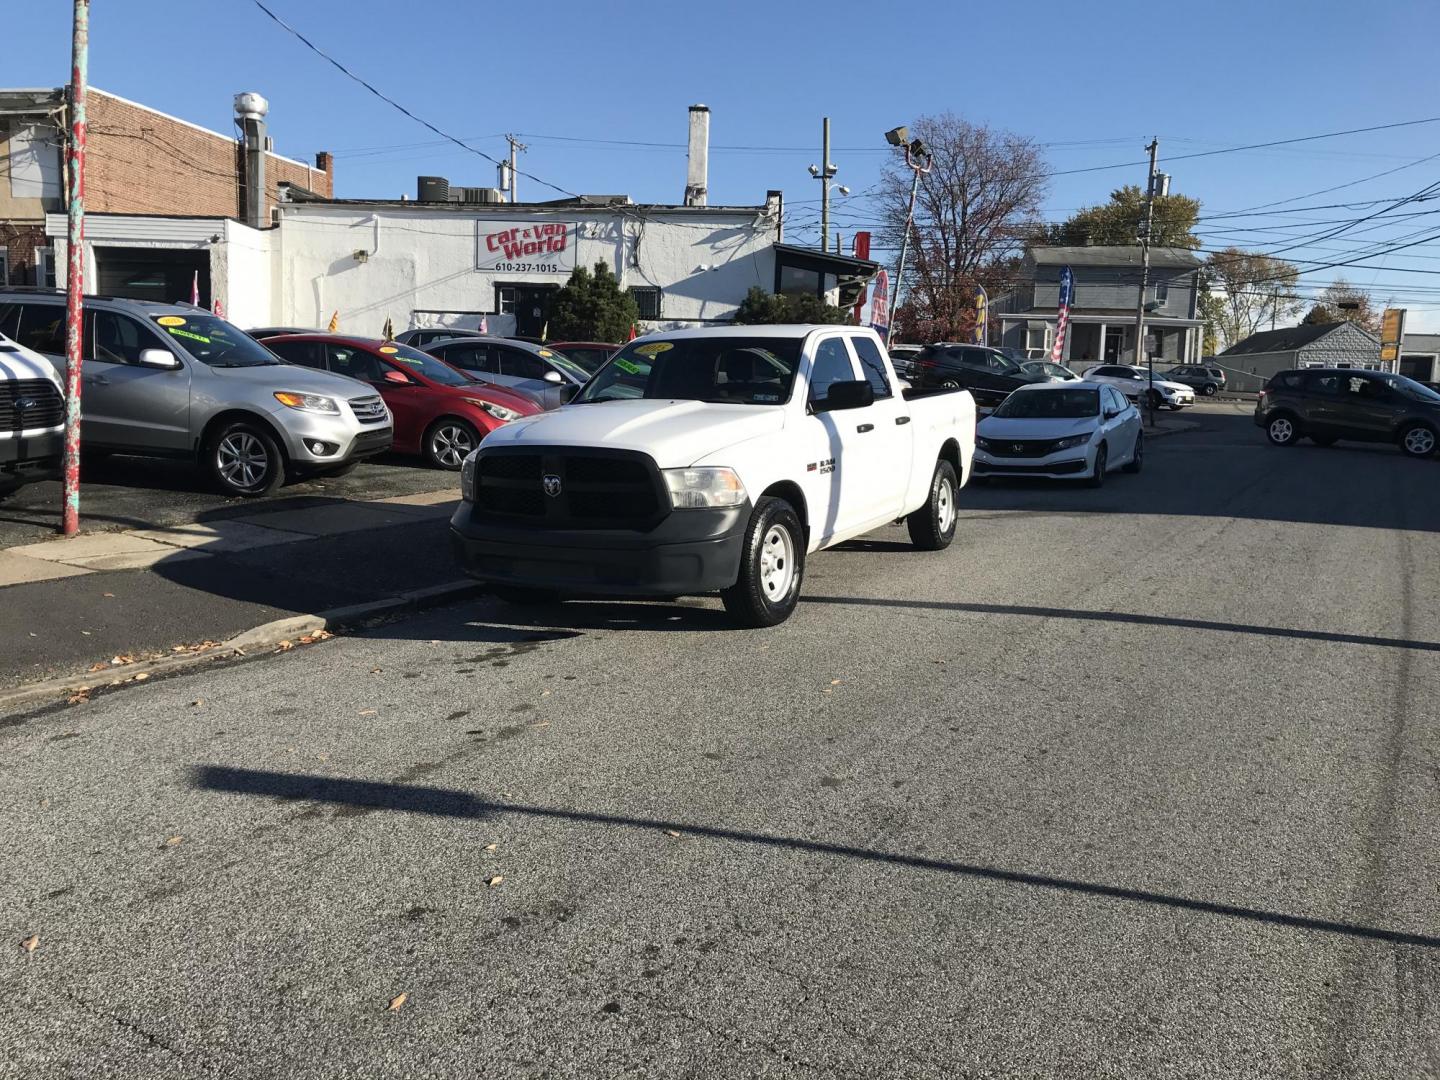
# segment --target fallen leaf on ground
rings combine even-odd
[[[97,672],[106,669],[109,665],[104,662],[96,662],[87,669],[91,672]]]
[[[81,632],[83,636],[91,636],[91,632],[90,631],[82,630]]]
[[[668,829],[664,831],[666,835],[673,838],[678,838],[682,835],[678,830]]]
[[[174,835],[165,840],[165,845],[173,847],[178,845],[183,842],[184,838],[182,835]]]
[[[191,703],[191,707],[199,707],[204,705],[204,699],[197,699]]]
[[[177,653],[187,651],[189,646],[182,644],[178,644],[172,647],[171,651]]]
[[[408,993],[403,992],[390,1000],[387,1007],[387,1011],[397,1011],[405,1004],[408,999]]]
[[[843,680],[836,678],[838,679],[832,679],[830,683],[833,686],[842,684]]]
[[[499,844],[495,843],[492,843],[485,846],[483,850],[490,852],[497,850]]]
[[[81,688],[70,695],[67,699],[67,704],[74,705],[87,702],[91,692],[89,688]]]
[[[382,668],[379,667],[375,667],[370,670],[370,675],[379,674],[382,672]]]
[[[110,664],[113,666],[119,666],[132,663],[134,658],[131,656],[125,656],[117,655],[110,660]]]
[[[496,875],[487,880],[487,885],[490,887],[496,887],[502,883],[504,879],[503,875]]]
[[[294,643],[289,640],[283,640],[278,643],[276,651],[287,651],[294,648]]]
[[[541,691],[541,696],[549,696],[553,693],[549,688]]]
[[[149,673],[141,672],[133,676],[132,681],[139,682],[147,680],[150,676]]]
[[[369,716],[378,714],[376,709],[364,709],[359,711],[359,715],[364,716]]]
[[[38,946],[40,940],[38,935],[32,935],[19,943],[21,949],[29,953],[33,953]]]
[[[114,598],[115,594],[107,592],[102,594],[103,597],[108,598]]]

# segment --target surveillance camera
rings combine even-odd
[[[903,147],[909,143],[908,127],[902,126],[891,130],[886,133],[886,140],[891,145],[899,147]]]
[[[808,166],[808,170],[812,177],[819,177],[820,172],[817,166],[813,164]]]
[[[837,188],[841,196],[847,196],[850,194],[850,190],[847,186],[841,185]]]

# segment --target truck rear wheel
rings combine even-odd
[[[762,496],[753,511],[744,540],[738,578],[735,584],[721,593],[724,606],[733,619],[742,626],[756,628],[776,625],[789,617],[797,605],[803,574],[805,550],[804,532],[796,512],[786,500]]]
[[[932,479],[929,496],[926,503],[905,518],[912,543],[921,550],[941,550],[949,546],[953,539],[958,519],[957,500],[958,484],[954,468],[950,461],[942,458],[937,463]]]

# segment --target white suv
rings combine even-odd
[[[1183,384],[1162,379],[1157,375],[1152,381],[1147,368],[1125,365],[1102,365],[1086,371],[1083,377],[1087,381],[1113,386],[1138,404],[1150,404],[1156,407],[1164,406],[1175,410],[1194,405],[1195,395],[1192,388]]]
[[[0,483],[5,483],[24,470],[50,471],[58,467],[62,456],[65,406],[63,392],[53,368],[41,355],[0,334]]]

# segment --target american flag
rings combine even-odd
[[[1066,265],[1061,272],[1059,282],[1059,302],[1055,338],[1051,353],[1051,362],[1058,364],[1061,362],[1067,334],[1070,307],[1073,297],[1073,273],[1070,267]]]

